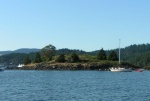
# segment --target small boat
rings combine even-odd
[[[111,69],[110,67],[110,71],[115,72],[132,72],[132,69],[130,68],[126,69],[128,68],[119,68],[121,67],[116,68],[112,67]]]

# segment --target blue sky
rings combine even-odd
[[[102,48],[105,50],[118,48],[118,40],[121,39],[121,48],[128,46],[132,44],[137,44],[150,43],[150,12],[149,14],[150,8],[150,0],[0,0],[0,51],[9,50],[15,50],[21,48],[42,48],[47,45],[50,44],[54,45],[57,49],[65,48],[74,49],[78,49],[87,51],[91,51],[98,50]]]

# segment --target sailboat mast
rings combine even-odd
[[[120,38],[119,40],[119,65],[120,63]]]

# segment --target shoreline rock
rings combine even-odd
[[[109,63],[101,63],[97,62],[93,62],[91,63],[38,63],[34,64],[26,65],[23,67],[20,68],[18,67],[12,69],[23,70],[107,70],[113,65]]]

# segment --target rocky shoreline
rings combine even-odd
[[[38,63],[34,64],[26,65],[23,67],[20,68],[18,67],[12,69],[27,70],[108,70],[111,66],[112,68],[112,64],[108,63],[101,63],[97,62],[93,62],[91,63]]]

